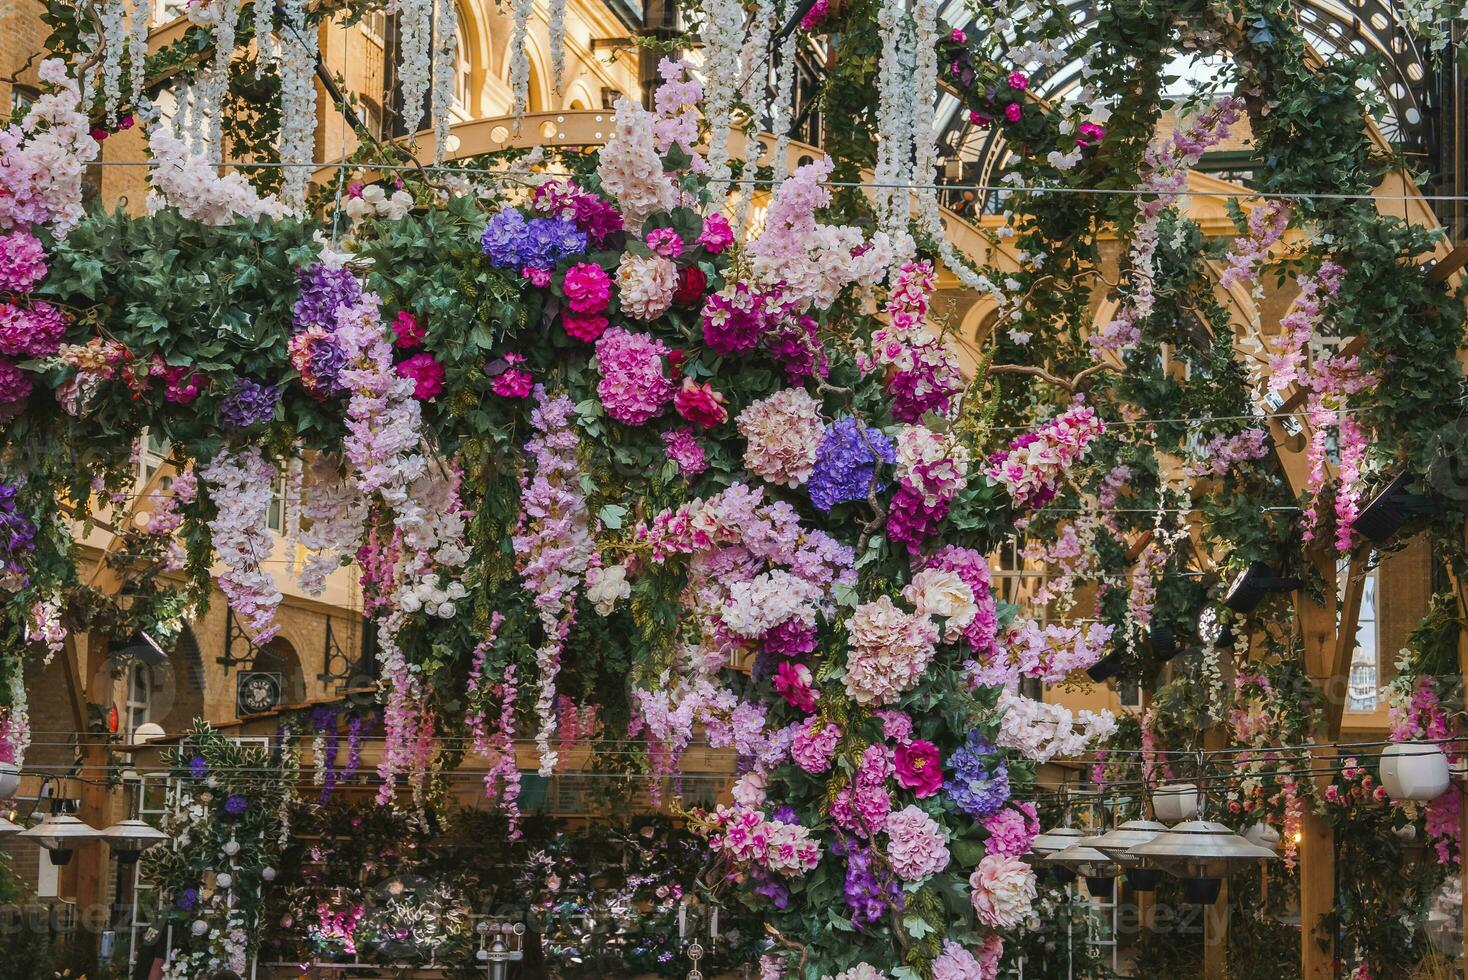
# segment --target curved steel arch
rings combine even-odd
[[[1408,155],[1427,155],[1436,139],[1437,101],[1434,72],[1426,54],[1406,26],[1403,15],[1391,0],[1294,0],[1300,25],[1308,43],[1322,56],[1374,54],[1379,63],[1374,85],[1387,110],[1379,125],[1387,140]],[[940,156],[961,161],[961,176],[951,182],[992,186],[1004,169],[1009,153],[997,128],[980,129],[969,122],[963,105],[950,94],[942,94],[934,123]],[[1061,99],[1080,84],[1081,59],[1073,59],[1059,66],[1034,72],[1031,82],[1036,92],[1049,99]],[[1096,21],[1096,0],[1071,0],[1065,4],[1078,31],[1084,31]],[[947,26],[973,30],[975,20],[965,11],[963,0],[950,0],[939,13]],[[989,195],[980,207],[989,212],[997,207],[1000,195]]]

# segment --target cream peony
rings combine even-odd
[[[944,641],[954,642],[974,619],[977,609],[972,590],[955,572],[936,569],[924,569],[916,574],[903,591],[904,597],[912,604],[919,615],[944,618]]]
[[[983,858],[970,877],[971,901],[981,922],[994,928],[1006,929],[1018,926],[1030,915],[1037,892],[1034,872],[1024,861],[1015,857],[991,854]]]
[[[677,268],[671,260],[659,255],[639,256],[630,254],[623,257],[616,276],[621,309],[625,315],[644,320],[654,320],[670,308],[677,285]]]
[[[938,629],[927,615],[905,613],[886,595],[874,601],[858,606],[852,614],[849,625],[851,645],[844,684],[851,697],[861,705],[881,705],[889,703],[914,685],[933,658]]]

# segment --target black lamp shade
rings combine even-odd
[[[1086,668],[1086,672],[1093,681],[1099,684],[1119,674],[1122,666],[1122,660],[1119,652],[1113,651],[1103,657],[1090,667]]]
[[[1127,883],[1135,892],[1151,892],[1155,891],[1163,875],[1162,869],[1154,868],[1135,867],[1126,869],[1124,873]]]
[[[1174,627],[1169,624],[1159,624],[1151,628],[1149,632],[1149,641],[1155,658],[1160,662],[1165,663],[1170,661],[1178,654],[1178,648],[1176,642]]]
[[[1205,906],[1214,904],[1219,898],[1221,891],[1222,879],[1215,877],[1189,877],[1182,880],[1183,900],[1189,904]]]
[[[1091,876],[1086,876],[1086,883],[1089,894],[1093,897],[1101,899],[1109,899],[1114,896],[1115,877]]]
[[[1441,509],[1441,501],[1435,497],[1413,494],[1406,490],[1411,477],[1404,471],[1396,477],[1369,503],[1362,509],[1352,525],[1355,530],[1376,545],[1388,541],[1411,517],[1435,513]]]
[[[1224,605],[1238,613],[1248,613],[1254,610],[1269,592],[1292,591],[1302,586],[1300,580],[1279,578],[1263,562],[1255,561],[1236,577],[1230,585],[1222,600]]]

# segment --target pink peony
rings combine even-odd
[[[791,759],[802,769],[814,775],[827,771],[842,735],[841,729],[834,724],[821,722],[813,716],[806,719],[797,730],[791,744]]]
[[[913,791],[915,796],[920,799],[934,795],[942,788],[943,776],[939,752],[934,744],[925,740],[914,740],[899,745],[895,751],[896,776],[898,784]]]
[[[728,413],[724,405],[724,396],[706,383],[700,384],[694,382],[692,378],[685,377],[681,388],[674,396],[673,400],[675,409],[682,418],[700,427],[711,428],[727,421]]]
[[[647,246],[656,254],[671,259],[677,259],[683,252],[683,241],[675,229],[671,228],[659,228],[648,233],[645,239]]]
[[[414,381],[414,398],[423,401],[432,399],[443,391],[445,374],[443,366],[430,353],[420,353],[408,358],[396,365],[396,372],[400,376]]]
[[[46,275],[47,267],[45,250],[40,241],[26,229],[17,229],[0,237],[0,291],[28,292]]]
[[[808,667],[783,660],[778,666],[774,680],[775,689],[789,704],[801,711],[808,713],[814,711],[817,692],[812,683],[813,677]]]
[[[675,463],[681,475],[691,478],[706,470],[708,465],[705,453],[691,429],[684,427],[663,432],[659,435],[665,444],[667,457]]]
[[[987,957],[990,946],[988,939],[999,939],[991,934],[980,951],[980,956],[987,958],[979,959],[958,943],[951,940],[945,940],[940,954],[933,962],[933,980],[993,980],[997,979],[998,954]]]
[[[937,634],[937,628],[929,617],[905,613],[886,595],[857,607],[849,620],[850,645],[844,682],[848,694],[861,705],[881,705],[889,703],[914,686],[933,658]]]
[[[1023,108],[1020,103],[1015,102],[1005,106],[1004,113],[1006,120],[1011,123],[1016,123],[1020,121],[1023,115]]]
[[[577,314],[598,314],[605,310],[611,299],[611,278],[600,266],[593,263],[577,263],[566,271],[563,283],[563,291],[569,308]]]
[[[618,269],[617,276],[621,310],[627,316],[644,320],[656,320],[670,308],[677,285],[677,269],[673,262],[661,256],[640,256],[629,254],[624,256]]]
[[[885,828],[889,841],[887,854],[894,872],[905,881],[913,882],[920,881],[943,870],[949,863],[951,856],[946,846],[942,829],[934,819],[914,804],[888,816]]]
[[[580,315],[565,311],[562,316],[562,325],[567,334],[573,338],[587,342],[595,342],[607,329],[609,321],[606,316],[599,314],[590,314]]]
[[[1028,917],[1037,894],[1034,872],[1025,862],[1015,857],[990,854],[984,857],[970,876],[971,900],[981,922],[993,928],[1008,929],[1018,926]]]
[[[728,248],[734,241],[734,235],[732,227],[728,220],[720,213],[714,213],[704,220],[702,229],[697,241],[708,253],[716,255]]]
[[[662,342],[648,335],[633,333],[618,326],[606,331],[596,343],[596,353],[601,375],[597,390],[608,416],[617,421],[632,425],[640,425],[660,414],[674,393],[673,383],[663,373],[663,358],[669,352]]]
[[[954,43],[962,45],[967,42],[966,34],[962,29],[954,28],[950,34],[950,40]]]
[[[1014,90],[1021,91],[1028,89],[1028,78],[1024,73],[1016,71],[1009,75],[1007,81],[1009,87]]]
[[[502,360],[509,366],[492,376],[491,389],[496,395],[509,398],[527,398],[533,390],[533,375],[517,365],[525,363],[525,356],[512,352],[504,355]],[[486,366],[486,374],[492,369]]]
[[[413,313],[405,310],[397,312],[393,325],[394,337],[394,345],[401,349],[415,349],[423,345],[426,334],[425,329]]]

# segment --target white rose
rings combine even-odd
[[[605,617],[611,614],[617,602],[630,596],[631,587],[626,579],[627,571],[625,565],[620,564],[598,570],[589,585],[587,596],[598,614]]]
[[[399,220],[406,216],[412,209],[414,202],[412,196],[404,191],[396,191],[381,209],[383,214],[390,220]]]
[[[418,597],[413,592],[406,592],[399,598],[399,605],[402,610],[408,613],[412,613],[420,609],[422,604]]]
[[[207,934],[209,928],[208,924],[205,920],[197,919],[191,925],[191,933],[197,937],[202,937]]]
[[[918,614],[945,618],[945,638],[951,639],[971,623],[977,611],[972,590],[955,572],[933,569],[925,569],[917,574],[904,590],[904,597],[913,604]]]
[[[232,857],[238,854],[240,847],[239,843],[235,840],[230,840],[223,845],[223,852],[228,856]]]
[[[453,617],[456,612],[456,608],[452,602],[443,602],[438,606],[437,615],[441,618],[447,619]]]
[[[230,888],[233,882],[232,875],[226,872],[221,872],[216,877],[216,882],[219,887],[225,889]]]

